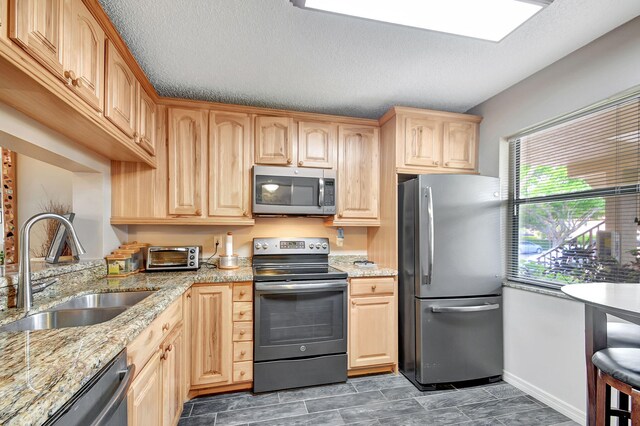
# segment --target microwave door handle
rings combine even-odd
[[[319,178],[319,187],[318,206],[320,207],[324,207],[325,189],[325,182],[323,178]]]

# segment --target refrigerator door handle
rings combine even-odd
[[[501,308],[499,304],[483,304],[485,305],[467,306],[435,306],[431,307],[431,311],[435,313],[463,313],[478,312],[494,310]]]
[[[427,226],[428,230],[428,237],[426,251],[427,251],[426,264],[427,269],[426,274],[422,270],[423,280],[423,284],[427,285],[431,284],[434,261],[434,224],[433,201],[433,196],[431,187],[424,187],[424,196],[426,199],[426,214],[428,222]]]

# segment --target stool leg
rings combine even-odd
[[[611,424],[611,415],[612,415],[611,411],[612,405],[611,388],[612,387],[607,384],[605,386],[605,397],[604,414],[605,418],[604,422],[605,426],[610,426]]]
[[[607,391],[608,386],[602,376],[602,373],[599,369],[597,373],[596,388],[596,426],[605,426],[606,421],[608,420],[607,415],[607,405],[609,402],[606,397]]]

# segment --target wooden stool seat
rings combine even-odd
[[[596,352],[592,358],[593,365],[598,369],[598,374],[596,388],[596,426],[609,425],[611,416],[619,417],[621,425],[630,420],[632,425],[640,425],[640,348],[608,348]],[[631,398],[631,412],[621,409],[611,408],[611,387]]]
[[[610,348],[640,348],[640,326],[632,324],[613,322],[608,322],[607,327],[607,346]]]

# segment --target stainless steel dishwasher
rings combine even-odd
[[[87,426],[127,426],[127,405],[126,396],[134,375],[135,369],[134,365],[127,367],[126,362],[126,348],[112,360],[59,410],[47,421],[44,425],[68,426],[82,425]]]

